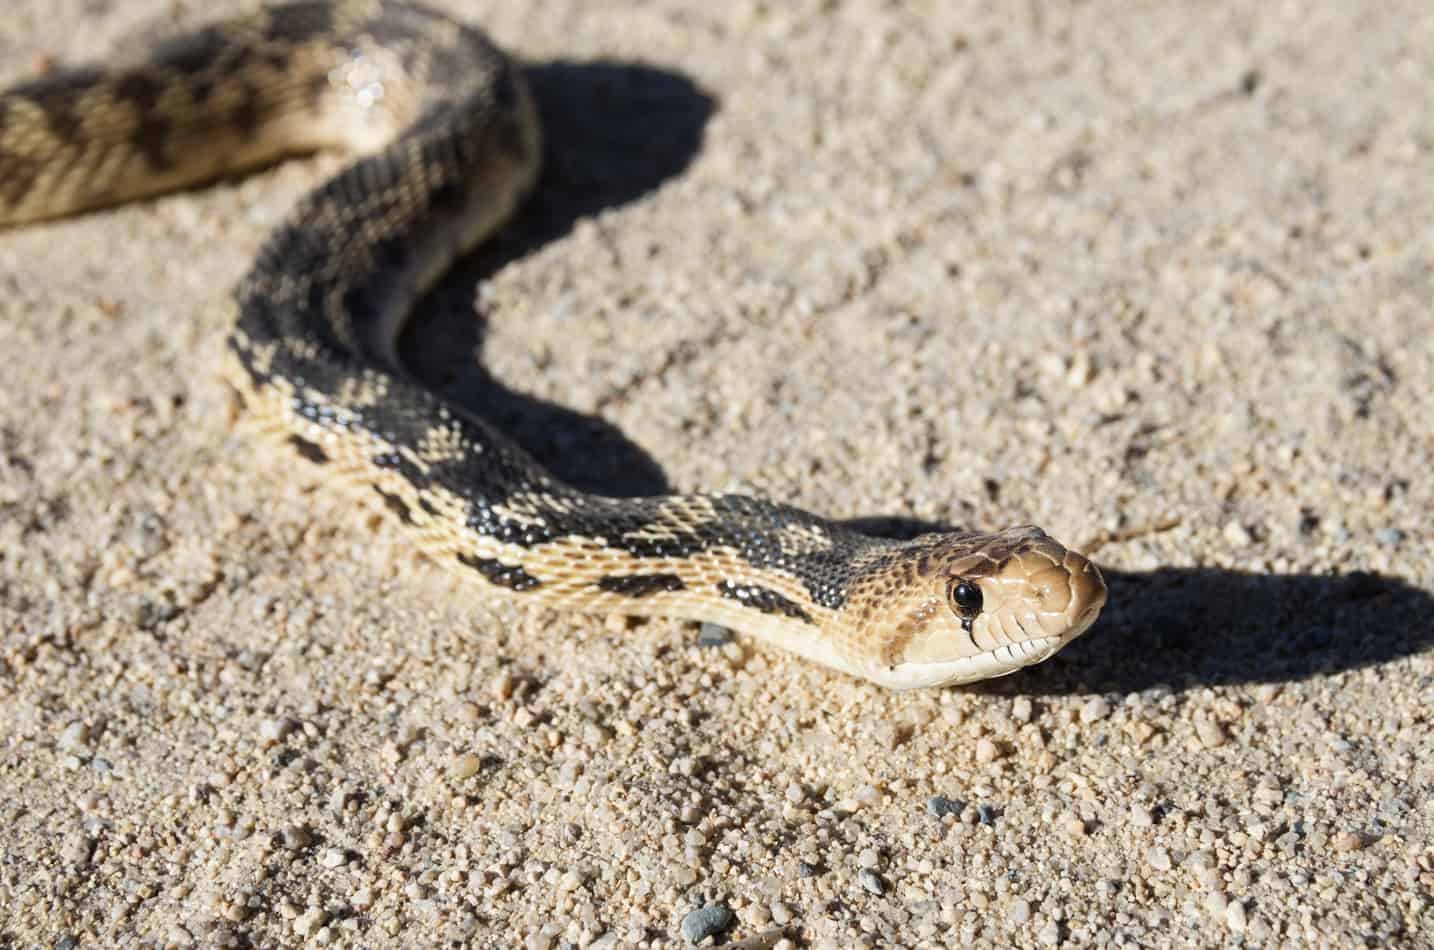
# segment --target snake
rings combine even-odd
[[[985,533],[949,530],[902,538],[877,537],[778,501],[714,491],[617,498],[581,491],[558,479],[477,410],[451,404],[413,377],[398,359],[396,337],[427,291],[457,260],[503,227],[538,183],[544,149],[538,109],[522,68],[477,28],[407,0],[307,0],[267,7],[148,43],[136,56],[46,70],[0,92],[0,227],[26,226],[237,176],[291,155],[343,148],[351,160],[301,199],[265,240],[224,306],[233,310],[222,370],[245,430],[267,441],[286,466],[317,465],[329,480],[391,518],[425,555],[511,597],[580,612],[663,617],[720,625],[846,674],[898,689],[967,683],[1008,674],[1050,656],[1091,627],[1108,597],[1098,566],[1030,524]]]

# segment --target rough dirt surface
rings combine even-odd
[[[1434,229],[1434,8],[1427,3],[695,2],[448,2],[531,62],[551,141],[543,191],[502,241],[449,276],[407,346],[432,385],[494,413],[567,478],[608,493],[740,487],[842,517],[899,516],[980,527],[1032,521],[1096,555],[1111,577],[1112,604],[1091,634],[1039,669],[985,687],[896,695],[736,640],[704,647],[693,626],[554,613],[490,595],[411,553],[376,513],[354,510],[313,471],[233,436],[220,376],[224,297],[269,227],[340,158],[295,161],[242,181],[0,237],[0,944],[33,946],[254,945],[662,946],[696,938],[768,946],[1429,944],[1434,867],[1434,527]],[[186,0],[12,0],[0,22],[0,81],[16,81],[235,6]]]

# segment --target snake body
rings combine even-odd
[[[459,256],[491,234],[510,216],[537,179],[542,149],[537,114],[522,72],[478,31],[418,5],[390,0],[332,0],[274,7],[159,43],[134,62],[58,71],[0,93],[0,224],[13,225],[80,212],[234,174],[291,153],[341,145],[360,157],[306,197],[269,238],[235,292],[228,372],[249,427],[267,433],[344,484],[375,497],[431,557],[518,597],[584,610],[685,618],[727,625],[837,669],[896,688],[966,682],[1005,674],[1046,657],[1089,628],[1106,599],[1105,585],[1094,564],[1029,525],[989,534],[942,533],[901,541],[871,538],[790,506],[734,494],[687,494],[621,499],[586,494],[559,481],[491,425],[456,409],[413,381],[398,364],[394,340],[417,299]]]

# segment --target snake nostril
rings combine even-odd
[[[1068,608],[1072,595],[1072,586],[1069,576],[1064,569],[1053,567],[1038,572],[1027,579],[1033,598],[1043,612],[1062,613]]]

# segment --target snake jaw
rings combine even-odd
[[[1004,675],[1044,660],[1091,627],[1107,599],[1106,586],[1097,567],[1081,554],[1068,550],[1036,528],[1021,527],[986,536],[961,536],[949,542],[939,538],[918,539],[921,550],[915,596],[891,627],[884,652],[887,662],[872,678],[895,689],[961,684]],[[969,591],[963,592],[963,604],[954,603],[949,592],[962,583],[980,589],[979,608],[973,609]],[[941,557],[943,542],[955,552],[955,556]]]

